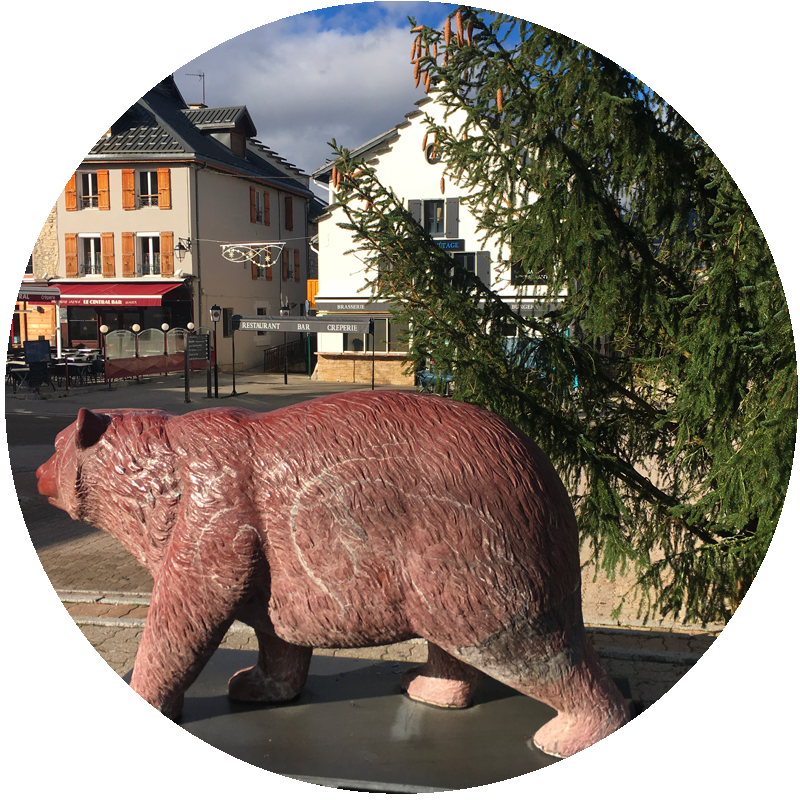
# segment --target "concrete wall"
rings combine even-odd
[[[212,327],[209,310],[213,304],[233,310],[233,314],[254,315],[261,309],[268,315],[278,315],[283,303],[294,304],[291,315],[301,315],[306,293],[308,243],[306,225],[306,200],[294,195],[293,230],[286,231],[284,216],[284,197],[286,193],[239,177],[225,174],[206,168],[198,168],[195,174],[198,201],[196,227],[198,235],[197,249],[200,279],[199,324]],[[251,262],[233,263],[222,257],[221,244],[273,242],[285,241],[285,248],[300,252],[300,281],[283,282],[280,260],[272,267],[272,281],[263,279],[253,280]],[[263,364],[263,349],[284,343],[284,334],[242,332],[235,335],[236,369],[247,369]],[[270,192],[270,224],[252,223],[250,219],[250,186]],[[217,326],[220,367],[226,371],[232,363],[231,337],[224,337],[221,323]]]

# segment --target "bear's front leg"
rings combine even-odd
[[[156,575],[151,602],[130,685],[142,697],[168,717],[177,718],[181,711],[184,693],[197,677],[219,644],[251,590],[252,584],[264,570],[264,560],[256,530],[250,526],[240,526],[236,531],[225,533],[225,527],[216,527],[213,537],[201,535],[195,539],[179,524],[173,534],[168,552]]]
[[[307,679],[313,648],[289,644],[271,633],[256,629],[259,647],[259,657],[256,665],[239,671],[229,679],[229,697],[234,700],[248,702],[274,703],[290,701],[300,693]]]

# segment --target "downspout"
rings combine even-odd
[[[195,270],[197,278],[197,292],[196,296],[197,304],[197,317],[195,318],[198,328],[202,323],[202,287],[200,257],[199,230],[199,174],[202,167],[198,164],[194,171],[194,235],[192,240],[196,247],[193,257],[195,264]]]

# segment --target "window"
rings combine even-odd
[[[98,179],[96,172],[80,173],[80,203],[82,209],[93,208],[99,208],[99,202]]]
[[[292,196],[287,195],[284,200],[285,206],[285,217],[284,224],[286,230],[291,231],[293,230],[293,200]]]
[[[423,226],[426,233],[433,237],[439,237],[444,235],[445,228],[444,223],[444,200],[426,200],[423,204]]]
[[[426,233],[433,237],[443,237],[449,239],[457,239],[459,235],[459,197],[442,199],[428,200],[409,200],[409,210],[413,219],[422,227]]]
[[[407,340],[408,326],[399,324],[396,320],[389,318],[374,318],[374,349],[376,353],[406,352],[408,347]],[[370,353],[373,349],[373,335],[361,334],[343,334],[343,351],[362,353]]]
[[[425,157],[428,163],[434,165],[440,161],[440,157],[437,152],[435,143],[427,146],[425,153]]]
[[[462,266],[468,273],[477,277],[487,288],[491,288],[491,263],[490,254],[487,250],[480,252],[452,252],[452,258]]]
[[[139,174],[139,201],[140,207],[157,207],[159,199],[158,184],[158,175],[157,171],[141,171]]]
[[[80,274],[85,275],[102,274],[101,247],[101,239],[99,235],[79,235],[81,260],[80,267]]]
[[[271,257],[262,251],[251,261],[252,275],[253,280],[272,280],[272,275],[271,266],[268,266],[268,262]]]
[[[160,237],[157,235],[142,235],[138,235],[139,243],[139,256],[140,254],[138,275],[161,275]]]

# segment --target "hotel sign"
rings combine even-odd
[[[465,250],[465,239],[440,239],[436,241],[437,246],[443,250],[456,252]]]

